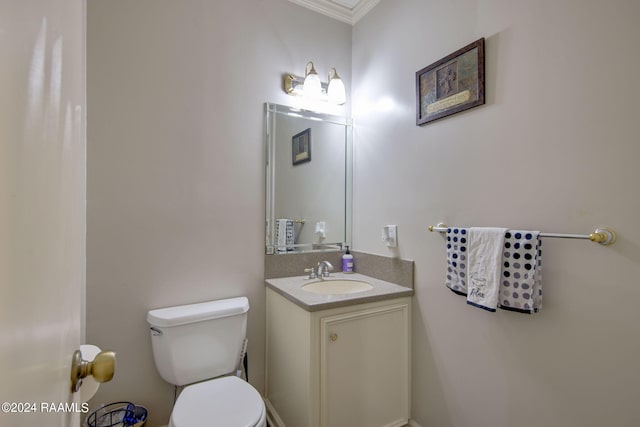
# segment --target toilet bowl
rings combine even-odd
[[[249,305],[246,297],[228,299],[152,310],[147,313],[155,364],[162,378],[170,384],[184,387],[174,405],[168,427],[197,427],[210,426],[233,427],[266,427],[266,411],[264,403],[258,391],[247,382],[230,374],[236,372],[243,354]]]

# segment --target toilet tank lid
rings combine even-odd
[[[150,310],[147,315],[147,320],[150,325],[161,327],[169,327],[182,325],[207,320],[242,314],[248,312],[249,308],[249,303],[247,297],[237,297],[228,299],[205,302],[179,306]]]

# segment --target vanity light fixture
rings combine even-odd
[[[344,84],[337,72],[335,68],[330,69],[328,77],[328,83],[321,82],[320,78],[314,66],[313,62],[309,61],[306,66],[304,78],[296,76],[292,74],[285,74],[283,80],[283,87],[285,92],[290,95],[297,96],[303,96],[310,99],[326,101],[334,104],[341,105],[346,102],[346,92]]]

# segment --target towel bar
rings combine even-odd
[[[540,233],[540,237],[559,238],[587,239],[593,242],[600,243],[601,245],[608,246],[613,244],[617,240],[617,236],[614,230],[606,227],[602,227],[596,229],[592,234],[576,234],[554,233]],[[438,232],[443,233],[447,231],[447,225],[443,223],[439,223],[435,226],[432,225],[427,228],[431,232]]]

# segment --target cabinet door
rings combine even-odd
[[[401,303],[333,316],[322,318],[320,322],[321,335],[321,426],[330,427],[388,427],[405,425],[409,417],[409,303]]]

